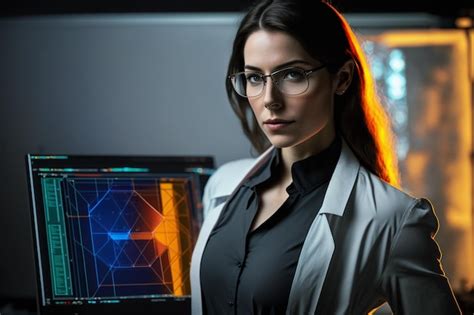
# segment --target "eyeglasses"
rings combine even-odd
[[[260,96],[263,91],[267,81],[266,78],[271,77],[273,83],[279,90],[281,92],[286,95],[298,95],[303,93],[308,89],[309,85],[308,76],[317,71],[324,68],[326,65],[322,65],[309,70],[305,70],[297,67],[291,67],[278,70],[268,75],[263,74],[255,71],[246,71],[233,74],[229,76],[235,92],[241,96],[250,98]]]

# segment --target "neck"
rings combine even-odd
[[[323,129],[320,134],[314,136],[310,139],[304,142],[291,147],[281,148],[281,172],[284,183],[292,183],[291,166],[296,162],[302,160],[310,156],[315,155],[327,148],[332,143],[336,136],[334,131],[325,133]]]

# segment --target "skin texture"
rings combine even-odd
[[[291,172],[291,166],[294,162],[316,154],[330,145],[335,136],[334,117],[333,118],[335,94],[346,90],[350,83],[354,67],[353,62],[349,60],[336,74],[332,74],[325,68],[309,75],[309,87],[307,91],[298,95],[289,96],[282,94],[268,77],[265,88],[261,95],[248,99],[259,125],[272,144],[276,147],[281,148],[282,158],[281,168],[271,181],[261,188],[261,206],[253,225],[253,230],[269,218],[279,207],[287,197],[286,188],[292,181]],[[317,67],[322,64],[310,56],[296,39],[286,33],[260,30],[249,35],[244,48],[244,58],[246,70],[257,70],[263,74],[268,75],[289,62],[298,61],[290,65],[307,70]],[[273,131],[265,121],[269,119],[281,119],[292,122],[279,129]]]
[[[261,95],[253,98],[249,98],[249,102],[259,124],[271,143],[275,146],[282,149],[282,156],[285,163],[291,166],[292,162],[303,159],[319,152],[325,148],[331,143],[335,136],[333,112],[335,94],[344,91],[350,83],[353,69],[353,62],[347,62],[336,75],[330,74],[325,67],[309,76],[309,88],[305,93],[294,96],[288,96],[281,93],[274,85],[272,81],[268,79],[265,89]],[[249,36],[244,47],[244,58],[246,67],[257,68],[264,74],[269,74],[288,62],[296,60],[303,61],[291,64],[307,70],[318,66],[322,63],[314,59],[307,53],[296,39],[282,32],[272,32],[260,29]],[[280,119],[289,120],[294,122],[279,130],[273,131],[263,122],[268,119]]]

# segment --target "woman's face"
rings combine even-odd
[[[286,95],[279,91],[269,76],[263,91],[259,96],[248,99],[259,125],[273,145],[280,148],[297,147],[310,149],[323,148],[331,142],[335,135],[333,114],[334,94],[337,88],[332,75],[324,68],[309,75],[309,86],[305,93],[297,95]],[[259,30],[249,35],[244,48],[245,71],[257,71],[265,75],[272,73],[277,70],[291,66],[307,70],[319,67],[322,63],[314,59],[306,52],[296,39],[285,33],[271,31]]]

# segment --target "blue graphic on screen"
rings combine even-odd
[[[192,251],[191,226],[190,210],[193,204],[191,177],[172,177],[168,176],[160,178],[134,177],[112,178],[97,176],[93,178],[73,177],[42,178],[42,185],[46,216],[52,282],[54,295],[58,297],[76,296],[89,298],[149,295],[158,295],[181,296],[190,294],[189,281],[189,263]]]

